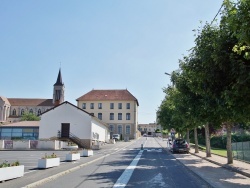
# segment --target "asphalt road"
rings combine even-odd
[[[93,188],[106,187],[141,187],[145,188],[148,187],[152,188],[157,187],[182,187],[189,188],[208,187],[207,183],[201,179],[175,159],[168,151],[162,149],[162,145],[167,143],[159,139],[151,137],[147,138],[141,138],[128,147],[122,149],[120,148],[114,153],[97,161],[85,166],[84,167],[48,182],[40,185],[37,187],[44,188],[50,188],[54,187],[67,188],[78,188],[89,187]],[[142,143],[144,147],[142,151],[141,150]]]

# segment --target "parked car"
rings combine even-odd
[[[113,134],[112,139],[113,139],[117,140],[115,141],[120,140],[120,134]]]
[[[147,134],[143,134],[143,137],[147,137]]]
[[[174,153],[177,152],[189,153],[190,148],[189,145],[186,140],[182,139],[175,139],[172,144],[170,151]]]

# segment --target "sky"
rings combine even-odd
[[[171,84],[170,77],[165,74],[177,70],[179,66],[178,62],[183,56],[188,54],[188,50],[194,46],[195,34],[192,30],[202,26],[202,22],[211,22],[219,10],[223,0],[103,0],[21,0],[0,0],[0,7],[0,95],[9,98],[52,98],[54,85],[56,81],[59,69],[61,68],[62,78],[65,85],[65,100],[77,105],[76,99],[94,89],[128,89],[139,101],[138,124],[156,122],[156,112],[164,97],[163,88]]]

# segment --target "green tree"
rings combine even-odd
[[[239,54],[243,54],[246,59],[250,59],[250,13],[249,15],[250,9],[250,0],[238,0],[237,2],[229,0],[224,0],[224,5],[223,18],[222,20],[223,24],[226,24],[232,33],[237,39],[238,40],[236,44],[235,45],[234,44],[233,51],[238,53]]]
[[[21,121],[39,121],[40,119],[41,118],[32,113],[25,112],[22,116],[21,119]]]

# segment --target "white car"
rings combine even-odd
[[[120,134],[113,134],[112,139],[113,139],[117,140],[115,141],[120,140]]]

